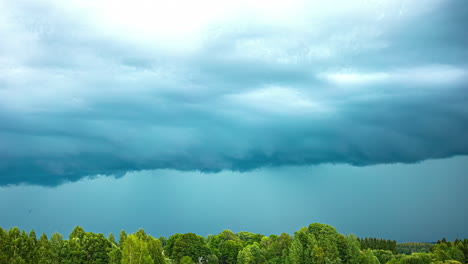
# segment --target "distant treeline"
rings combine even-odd
[[[374,238],[358,238],[360,245],[361,249],[371,249],[386,250],[390,251],[395,254],[397,253],[397,244],[395,240],[389,240]]]
[[[409,243],[405,243],[397,244],[396,249],[397,247],[397,252],[401,254],[406,254],[408,255],[414,253],[421,252],[425,252],[427,253],[431,251],[431,248],[436,244],[428,243],[408,242]]]
[[[8,230],[0,229],[0,264],[130,264],[163,264],[167,263],[182,264],[286,264],[448,264],[466,263],[468,259],[468,240],[445,241],[445,239],[432,246],[427,252],[419,252],[408,255],[396,253],[398,246],[395,241],[373,238],[359,239],[353,235],[343,235],[338,233],[333,226],[315,223],[296,231],[293,236],[285,233],[267,236],[248,232],[234,233],[227,229],[218,234],[204,237],[191,233],[173,235],[168,238],[163,237],[155,238],[147,234],[141,229],[131,235],[122,230],[117,241],[112,233],[107,237],[100,233],[85,232],[80,226],[75,227],[67,240],[59,233],[52,234],[50,239],[43,233],[38,239],[34,230],[27,233],[15,227]]]

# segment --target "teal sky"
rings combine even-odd
[[[467,237],[468,203],[466,196],[468,157],[464,156],[409,165],[400,164],[357,167],[346,165],[326,165],[261,169],[243,173],[228,172],[214,173],[181,172],[168,170],[133,172],[121,178],[99,177],[53,187],[21,186],[0,188],[0,210],[4,213],[0,224],[5,228],[16,226],[48,233],[57,232],[68,235],[75,225],[82,225],[87,231],[118,234],[122,228],[131,233],[141,227],[154,236],[168,236],[175,233],[195,232],[202,235],[216,234],[223,230],[260,232],[267,235],[285,232],[292,234],[301,227],[313,222],[326,223],[335,226],[341,234],[353,233],[361,237],[370,236],[394,239],[400,242],[415,241],[435,241],[444,237],[451,239]]]
[[[366,236],[380,236],[403,241],[434,241],[444,236],[450,239],[467,236],[467,197],[468,115],[468,2],[460,0],[319,0],[237,1],[71,0],[0,0],[0,210],[0,227],[35,228],[37,232],[69,232],[75,224],[95,232],[133,231],[140,227],[155,235],[169,235],[175,232],[217,233],[225,228],[265,233],[291,232],[312,222],[332,223],[340,232]]]

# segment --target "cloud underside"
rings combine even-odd
[[[337,7],[318,0],[312,5],[298,1],[286,6],[279,5],[269,13],[259,6],[244,13],[230,10],[246,10],[242,5],[215,9],[217,13],[204,13],[181,22],[168,15],[153,21],[150,13],[129,19],[135,23],[118,23],[119,16],[126,18],[125,8],[104,13],[99,6],[80,6],[78,1],[68,8],[60,6],[60,1],[49,0],[41,4],[24,1],[0,5],[0,35],[3,40],[0,44],[0,185],[23,184],[55,185],[95,174],[122,175],[128,171],[164,168],[213,172],[224,170],[244,171],[266,166],[301,165],[328,163],[347,163],[360,166],[383,163],[407,163],[468,154],[468,51],[468,36],[463,27],[468,21],[467,6],[459,1],[430,1],[423,6],[416,1],[358,1],[357,6]],[[181,19],[188,14],[173,7],[172,12]],[[145,10],[144,6],[134,12]]]

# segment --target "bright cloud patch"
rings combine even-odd
[[[468,70],[464,68],[447,65],[425,65],[420,67],[392,70],[394,71],[384,72],[358,73],[348,70],[335,73],[327,73],[321,75],[324,79],[335,84],[344,86],[349,85],[363,85],[374,84],[395,83],[399,85],[409,84],[416,85],[439,86],[445,84],[451,85],[458,84],[466,84],[468,81]]]
[[[342,72],[344,73],[332,73],[324,75],[325,79],[337,84],[346,85],[357,85],[381,83],[389,80],[391,76],[387,73],[348,73]]]
[[[327,111],[326,107],[317,102],[313,101],[304,94],[302,94],[298,91],[281,87],[269,87],[250,91],[240,94],[228,95],[228,99],[232,105],[250,108],[262,112],[273,114],[285,114],[289,115],[300,114],[311,114],[323,112]]]
[[[40,2],[24,0],[0,3],[0,95],[0,184],[32,184],[53,185],[95,174],[120,175],[128,171],[162,168],[205,171],[236,170],[242,171],[268,166],[340,163],[359,165],[417,161],[468,154],[468,86],[468,40],[463,26],[468,22],[467,6],[461,1],[450,0],[412,1],[298,1],[228,1],[166,2],[150,1],[71,1],[66,5],[61,1],[52,0]]]

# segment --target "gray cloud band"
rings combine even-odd
[[[208,30],[196,50],[168,52],[167,48],[143,46],[108,37],[58,13],[52,6],[37,6],[26,1],[3,10],[4,27],[0,27],[0,33],[7,41],[0,44],[0,184],[29,184],[54,185],[96,174],[121,175],[127,171],[164,168],[213,172],[224,170],[243,171],[265,166],[300,165],[326,163],[348,163],[361,166],[382,163],[411,162],[468,154],[468,73],[466,49],[468,38],[460,25],[468,21],[467,8],[460,7],[460,1],[446,1],[421,14],[369,25],[376,18],[369,16],[352,22],[322,23],[319,31],[303,29],[316,22],[306,20],[285,30],[280,24],[264,24],[257,22],[247,27],[220,25],[216,32]],[[51,13],[45,20],[36,11]],[[430,15],[432,19],[419,22]]]

